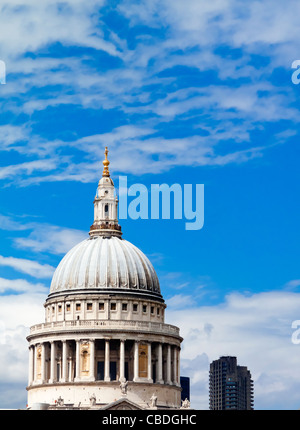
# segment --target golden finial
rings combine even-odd
[[[104,167],[103,174],[102,176],[104,177],[108,177],[110,176],[109,169],[108,167],[110,163],[107,158],[108,152],[109,152],[106,146],[105,149],[105,160],[103,162]]]

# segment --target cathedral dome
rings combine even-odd
[[[115,236],[108,237],[102,236],[95,236],[81,242],[74,247],[67,253],[58,266],[53,277],[50,289],[50,295],[61,293],[68,294],[78,292],[90,292],[133,293],[136,295],[150,295],[161,299],[159,281],[155,271],[150,261],[136,246],[125,240]]]
[[[136,246],[121,238],[122,234],[117,215],[118,200],[115,194],[114,184],[109,174],[107,155],[108,151],[106,147],[103,175],[99,182],[94,202],[94,221],[90,229],[89,238],[81,242],[70,250],[61,261],[54,274],[50,289],[50,297],[76,293],[94,293],[129,294],[137,296],[149,296],[158,300],[163,301],[160,291],[159,281],[155,271],[150,261]]]

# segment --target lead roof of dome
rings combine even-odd
[[[149,259],[136,246],[125,240],[114,236],[110,237],[97,236],[85,240],[73,247],[63,258],[57,268],[52,279],[50,290],[50,296],[52,295],[81,292],[101,292],[128,293],[154,296],[159,299],[162,299],[158,277]]]

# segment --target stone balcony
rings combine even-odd
[[[43,323],[35,325],[30,328],[30,336],[34,335],[47,334],[58,331],[62,333],[71,331],[73,330],[77,332],[100,332],[112,332],[110,331],[129,332],[152,333],[179,337],[179,328],[175,326],[167,324],[155,322],[132,321],[122,320],[73,320],[71,321],[64,321]]]

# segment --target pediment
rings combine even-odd
[[[142,410],[142,408],[138,405],[131,401],[127,399],[122,398],[118,400],[109,404],[102,408],[102,410]]]

